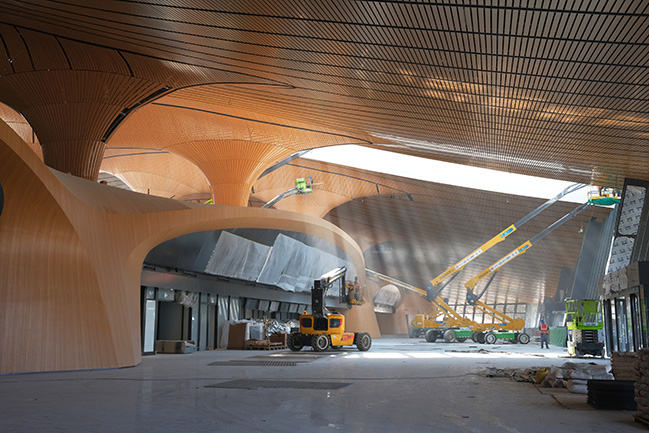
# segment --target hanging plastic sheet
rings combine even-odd
[[[222,232],[205,269],[206,273],[274,285],[291,292],[310,292],[314,280],[335,268],[342,266],[347,266],[349,276],[357,274],[353,264],[338,257],[315,248],[282,234],[278,235],[272,247],[263,245],[226,232]],[[329,296],[339,296],[339,287],[335,286],[326,294]]]
[[[206,267],[205,272],[211,274],[241,279],[249,281],[256,281],[263,268],[272,247],[257,243],[224,231],[221,234]]]
[[[348,270],[348,276],[356,272],[353,264],[335,256],[309,246],[287,236],[280,234],[275,241],[268,259],[258,281],[262,283],[276,285],[287,291],[296,292],[303,292],[310,291],[314,280],[337,267],[346,266]],[[334,287],[327,295],[334,296],[339,295],[339,287]]]

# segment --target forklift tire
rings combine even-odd
[[[290,350],[296,352],[301,350],[304,346],[302,342],[302,338],[301,334],[297,333],[293,333],[288,335],[287,341],[287,345]]]
[[[324,334],[319,334],[321,335],[316,335],[312,336],[311,345],[314,351],[318,352],[322,352],[326,351],[329,347],[330,345],[328,336]]]
[[[370,349],[372,343],[371,336],[368,334],[370,333],[362,332],[361,333],[357,333],[354,340],[354,344],[356,345],[359,351],[366,351]]]
[[[525,332],[518,334],[518,335],[517,339],[520,344],[528,344],[530,341],[530,336],[526,333]]]
[[[484,344],[485,342],[485,333],[481,332],[477,333],[477,342],[481,344]]]
[[[453,343],[457,342],[457,338],[455,333],[454,331],[449,329],[450,330],[446,330],[443,335],[444,341],[448,343]]]
[[[428,330],[425,335],[425,338],[427,342],[431,343],[436,341],[437,337],[437,332],[433,330]]]
[[[491,332],[489,332],[484,336],[484,340],[486,344],[495,344],[497,340],[497,339],[496,335]]]

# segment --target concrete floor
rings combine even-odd
[[[298,353],[287,351],[211,351],[182,355],[158,355],[145,357],[138,367],[115,370],[28,374],[0,376],[0,432],[283,432],[504,432],[508,433],[565,432],[621,432],[648,431],[634,420],[632,412],[595,410],[586,404],[586,395],[568,394],[566,390],[539,389],[533,384],[516,382],[508,378],[490,378],[482,375],[487,367],[508,368],[560,365],[567,361],[565,348],[540,349],[537,345],[479,345],[471,343],[426,343],[423,339],[383,338],[374,341],[370,351],[362,353],[354,349],[316,354],[308,348]],[[607,360],[588,359],[579,361],[609,364]]]

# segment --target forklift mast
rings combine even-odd
[[[315,318],[328,317],[329,312],[324,305],[324,298],[328,289],[332,287],[335,282],[341,279],[344,280],[347,269],[343,266],[335,269],[321,276],[320,279],[314,281],[314,285],[312,289],[312,313]]]

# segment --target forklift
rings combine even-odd
[[[371,336],[365,332],[345,332],[345,318],[342,314],[329,311],[324,305],[326,291],[333,286],[336,281],[345,282],[346,267],[339,267],[325,274],[315,281],[312,290],[312,315],[305,312],[300,317],[299,328],[293,328],[287,339],[287,346],[293,351],[299,351],[306,346],[311,346],[315,352],[324,352],[330,347],[336,348],[355,345],[359,351],[366,351],[370,349],[372,342]]]

